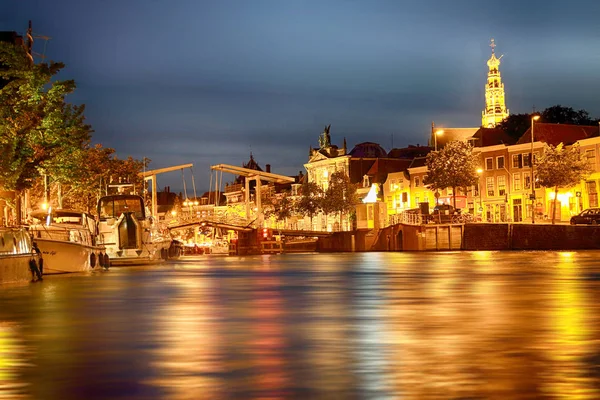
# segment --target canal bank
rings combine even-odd
[[[337,232],[326,238],[319,238],[317,251],[323,252],[372,251],[436,251],[459,250],[569,250],[600,249],[600,226],[579,226],[543,224],[493,223],[479,223],[475,224],[413,225],[398,224],[377,230],[358,230],[350,232]]]

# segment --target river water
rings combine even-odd
[[[600,399],[600,251],[578,252],[476,252],[304,254],[243,257],[202,256],[150,267],[113,267],[108,271],[46,277],[43,282],[16,286],[0,285],[0,399],[459,399]]]

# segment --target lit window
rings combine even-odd
[[[497,162],[497,169],[504,169],[504,156],[500,156],[496,158]]]
[[[523,166],[523,156],[520,154],[516,154],[512,156],[512,167],[515,168],[522,168]]]
[[[524,187],[526,189],[531,189],[531,176],[529,172],[525,172],[523,175]]]
[[[494,178],[492,177],[488,177],[486,178],[487,186],[487,195],[488,197],[492,197],[495,196],[495,191]]]
[[[521,175],[520,173],[517,173],[513,174],[513,190],[516,191],[520,191],[521,189]]]
[[[586,150],[585,155],[585,157],[590,165],[594,165],[595,163],[595,150],[591,149],[590,150]]]
[[[499,176],[497,177],[498,183],[499,195],[502,196],[506,194],[506,181],[505,176]]]

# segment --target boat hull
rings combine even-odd
[[[101,268],[99,260],[100,256],[103,255],[103,247],[89,246],[84,244],[47,239],[37,237],[36,241],[42,253],[43,261],[43,271],[45,275],[79,272],[87,272],[92,270]]]
[[[15,254],[13,255],[0,255],[0,284],[30,282],[35,278],[29,266],[29,262],[32,258],[32,254]]]
[[[171,244],[170,240],[165,242],[143,243],[142,247],[138,249],[119,249],[115,246],[106,245],[106,251],[110,259],[111,266],[119,266],[138,265],[153,264],[163,262],[168,258],[168,252]]]
[[[39,256],[32,253],[32,244],[30,236],[25,229],[19,228],[0,228],[0,284],[29,282],[35,279],[29,263],[33,258],[38,262]]]

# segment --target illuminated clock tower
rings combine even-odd
[[[495,42],[492,38],[490,46],[492,50],[491,58],[487,62],[489,70],[488,75],[487,82],[485,90],[486,106],[482,113],[482,126],[490,128],[495,126],[503,120],[508,117],[509,112],[506,108],[505,103],[505,98],[504,85],[501,80],[499,69],[500,61],[501,57],[496,59],[495,52]]]

